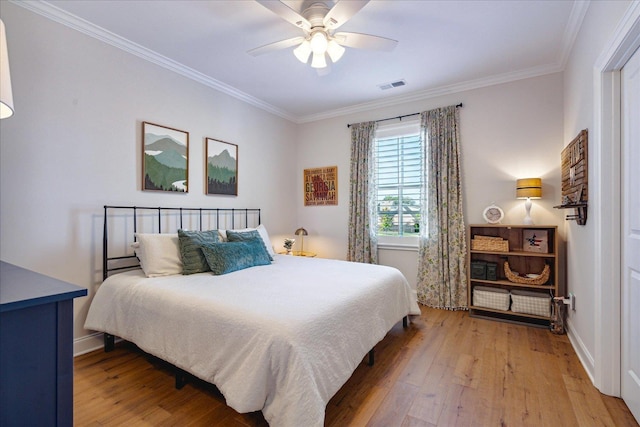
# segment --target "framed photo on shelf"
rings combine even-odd
[[[189,133],[184,131],[147,122],[142,122],[142,129],[143,153],[142,160],[142,191],[160,191],[184,193],[188,193],[188,155]]]
[[[548,253],[548,233],[546,230],[528,229],[524,229],[523,232],[523,251],[527,252],[542,253]]]
[[[205,193],[208,195],[238,195],[238,147],[237,145],[210,138],[206,138]]]

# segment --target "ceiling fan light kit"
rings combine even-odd
[[[327,66],[325,54],[328,54],[332,62],[335,63],[342,57],[346,49],[339,44],[333,39],[329,39],[324,31],[319,30],[313,33],[313,34],[309,39],[305,39],[298,47],[293,50],[294,54],[299,61],[306,64],[308,61],[310,54],[313,53],[313,57],[311,65],[314,68],[323,68]]]
[[[327,67],[327,55],[334,64],[345,54],[345,46],[355,48],[389,51],[396,47],[396,40],[366,34],[342,32],[333,34],[333,31],[343,24],[367,4],[370,0],[338,0],[331,9],[323,2],[315,2],[299,13],[281,1],[273,0],[255,0],[282,18],[304,31],[304,37],[297,37],[269,44],[249,51],[248,53],[254,56],[280,49],[286,48],[299,44],[293,51],[297,59],[306,65],[312,52],[311,67],[318,69]]]

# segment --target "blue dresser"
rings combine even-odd
[[[87,295],[86,289],[0,261],[0,426],[73,426],[73,298]]]

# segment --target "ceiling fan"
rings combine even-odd
[[[335,32],[336,29],[342,25],[367,4],[370,0],[338,0],[332,8],[319,1],[313,2],[300,13],[278,0],[255,0],[282,18],[303,30],[304,35],[268,44],[248,51],[248,53],[254,56],[298,45],[293,51],[294,55],[302,62],[306,64],[311,56],[311,67],[318,69],[327,67],[327,55],[333,64],[340,59],[345,51],[345,47],[386,51],[390,51],[394,49],[398,42],[392,39],[366,34],[347,32]]]

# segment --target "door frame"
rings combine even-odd
[[[595,242],[600,242],[600,249],[595,252],[595,276],[597,281],[595,285],[595,329],[594,384],[602,393],[619,397],[621,393],[621,265],[621,193],[621,114],[620,103],[621,99],[620,70],[632,55],[640,46],[640,3],[634,2],[629,8],[621,20],[609,44],[597,59],[594,68],[594,175],[596,179],[593,204],[595,225]]]

